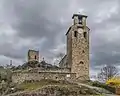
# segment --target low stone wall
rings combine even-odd
[[[116,94],[119,95],[120,95],[120,87],[116,88]]]
[[[70,73],[70,69],[66,68],[51,68],[53,69],[49,68],[45,69],[40,68],[37,68],[29,70],[29,72],[57,72],[66,73]]]
[[[14,72],[12,76],[12,81],[15,83],[20,83],[25,81],[26,80],[38,81],[42,79],[46,79],[61,80],[69,80],[67,81],[71,80],[74,80],[76,76],[76,74],[74,73],[66,73],[52,72],[35,72],[37,73],[33,72]]]

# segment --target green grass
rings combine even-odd
[[[71,84],[67,84],[63,83],[63,84],[58,81],[50,80],[43,80],[45,79],[42,80],[38,82],[25,82],[19,85],[19,88],[27,91],[34,90],[42,87],[46,85],[69,85]]]
[[[38,88],[42,86],[43,85],[39,82],[36,82],[32,83],[23,83],[19,85],[19,88],[25,90],[33,90]]]

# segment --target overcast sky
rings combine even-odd
[[[52,63],[54,62],[57,55],[57,54],[66,52],[66,38],[65,34],[67,30],[72,23],[72,15],[75,13],[81,12],[82,13],[88,15],[87,23],[89,28],[91,29],[90,32],[90,59],[91,73],[96,73],[93,71],[97,71],[101,69],[100,68],[106,64],[111,64],[115,65],[119,67],[120,65],[120,11],[120,0],[0,0],[0,64],[9,64],[9,60],[13,60],[13,64],[15,65],[21,64],[26,61],[27,57],[27,53],[28,49],[35,49],[40,51],[41,60],[44,56],[48,62]]]

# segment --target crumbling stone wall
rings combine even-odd
[[[28,72],[53,72],[66,73],[70,73],[71,72],[69,68],[45,68],[47,69],[43,68],[33,68],[28,70],[30,71]]]
[[[33,72],[14,72],[12,77],[12,81],[15,83],[20,83],[26,81],[24,80],[38,81],[42,79],[46,79],[59,80],[74,80],[76,75],[74,74],[76,73],[66,73],[52,72],[35,72],[37,73]]]
[[[120,88],[118,88],[120,87],[116,88],[116,94],[119,95],[120,95]]]

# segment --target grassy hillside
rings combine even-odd
[[[63,81],[57,81],[48,79],[46,80],[44,79],[38,82],[27,82],[27,81],[20,84],[19,83],[19,88],[25,90],[34,90],[42,87],[48,85],[73,85],[73,84]]]
[[[17,96],[21,96],[29,94],[28,96],[34,93],[35,94],[44,94],[42,95],[34,95],[37,96],[64,96],[62,95],[67,96],[80,96],[81,94],[84,95],[96,95],[100,94],[97,90],[89,88],[85,86],[80,85],[71,83],[65,81],[61,81],[47,80],[42,80],[38,82],[28,82],[28,81],[18,85],[15,90],[16,90],[14,94],[14,95],[13,94],[11,95],[9,94],[8,96]]]

